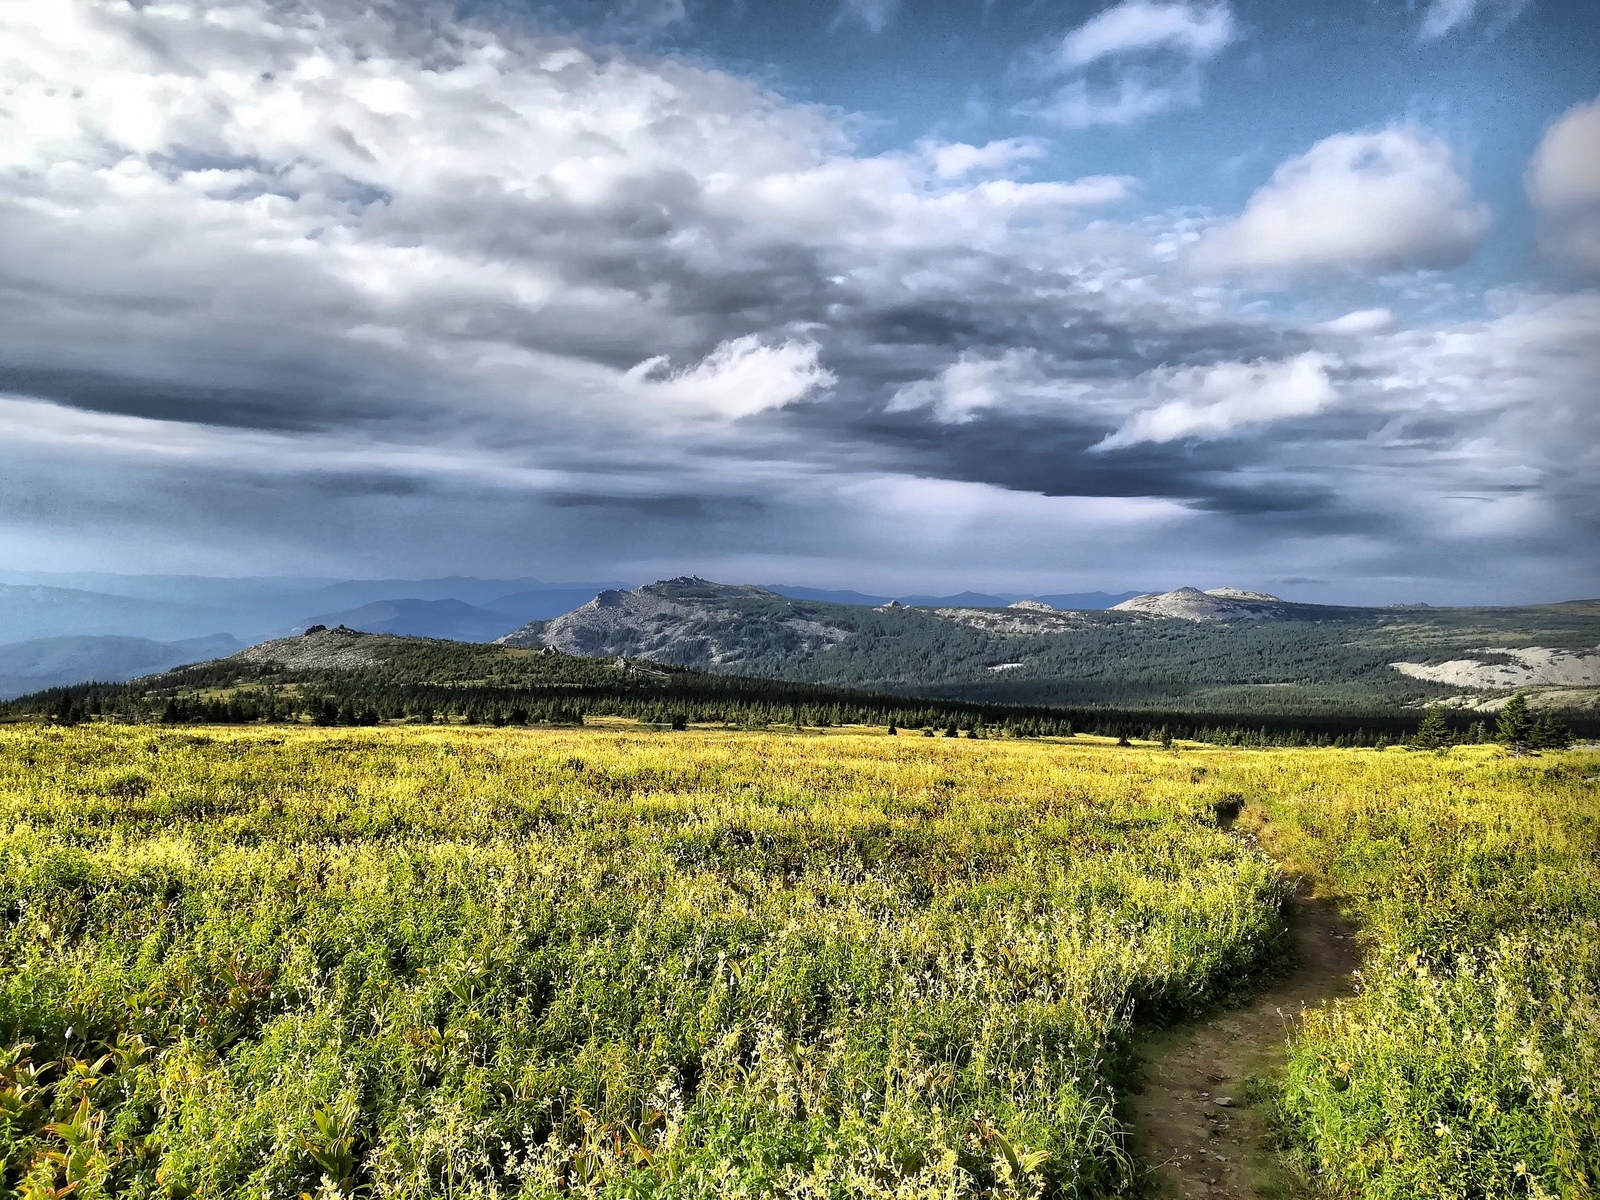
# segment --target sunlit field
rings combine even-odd
[[[1242,996],[1282,963],[1288,869],[1348,897],[1370,962],[1359,995],[1308,1024],[1283,1087],[1286,1126],[1307,1170],[1346,1196],[1593,1195],[1596,1152],[1599,754],[1503,760],[1494,752],[1175,750],[1105,743],[687,731],[217,728],[200,731],[94,725],[0,729],[0,887],[6,914],[0,987],[0,1148],[6,1185],[26,1196],[1102,1196],[1135,1188],[1118,1110],[1140,1031]]]

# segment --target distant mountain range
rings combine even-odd
[[[998,606],[958,605],[919,607],[893,601],[871,607],[788,596],[767,588],[680,577],[627,591],[610,589],[571,613],[531,623],[499,640],[510,646],[553,648],[571,654],[643,658],[701,670],[971,701],[1239,713],[1391,712],[1435,700],[1492,711],[1512,688],[1532,688],[1535,702],[1569,710],[1596,707],[1600,686],[1600,601],[1506,608],[1351,607],[1301,604],[1238,588],[1194,589],[1132,597],[1104,610],[1060,610],[1034,599]]]
[[[1240,712],[1391,711],[1431,699],[1490,710],[1514,687],[1533,688],[1537,702],[1573,710],[1594,706],[1600,689],[1600,605],[1594,602],[1507,608],[1352,607],[1298,604],[1256,590],[1183,588],[1160,594],[886,596],[783,585],[729,585],[682,577],[629,590],[605,583],[545,583],[535,579],[329,580],[111,576],[9,577],[0,591],[0,696],[80,681],[129,679],[319,625],[401,637],[553,648],[580,655],[622,655],[711,672],[976,702]]]
[[[101,573],[53,575],[11,573],[0,575],[0,648],[54,638],[82,638],[62,663],[74,662],[85,678],[116,679],[128,660],[128,647],[112,639],[138,639],[165,644],[221,635],[245,645],[318,623],[417,636],[489,641],[529,621],[561,615],[617,583],[610,581],[548,584],[528,577],[493,580],[458,577],[424,580],[330,580],[287,578],[222,579],[182,576],[125,576]],[[16,649],[17,662],[44,651]]]
[[[0,645],[0,701],[48,688],[93,680],[111,682],[128,680],[229,654],[241,648],[241,642],[225,634],[168,643],[143,638],[112,635],[51,637]]]
[[[135,663],[148,663],[147,672],[176,664],[171,652],[133,644],[185,645],[212,636],[247,645],[319,624],[368,632],[490,643],[529,622],[554,618],[581,606],[601,592],[626,586],[616,581],[549,583],[530,577],[348,580],[286,577],[221,578],[177,575],[132,576],[101,572],[58,573],[0,572],[0,686],[12,694],[67,681],[128,679]],[[775,585],[776,594],[849,605],[878,606],[891,597]],[[900,602],[915,605],[1002,605],[1021,597],[967,592],[957,596],[905,596]],[[1039,598],[1060,607],[1105,608],[1128,596],[1095,592]],[[44,647],[32,643],[56,639],[74,639]]]

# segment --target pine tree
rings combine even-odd
[[[1463,739],[1465,743],[1474,745],[1488,743],[1490,739],[1486,726],[1482,720],[1471,723]]]
[[[1495,740],[1505,746],[1514,754],[1518,755],[1526,753],[1535,748],[1534,737],[1535,723],[1530,713],[1525,696],[1519,691],[1508,700],[1499,717]]]
[[[1433,703],[1427,707],[1424,717],[1417,731],[1408,742],[1411,749],[1422,751],[1437,751],[1447,747],[1453,742],[1453,736],[1444,715],[1442,706]]]
[[[1551,713],[1547,712],[1538,719],[1533,728],[1532,735],[1532,743],[1539,749],[1563,750],[1569,748],[1572,742],[1572,736],[1569,729]]]

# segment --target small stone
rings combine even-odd
[[[1225,1107],[1230,1107],[1235,1106],[1236,1102],[1233,1097],[1224,1096],[1216,1098],[1215,1102],[1218,1106]]]

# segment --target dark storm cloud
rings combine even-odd
[[[1420,531],[1451,545],[1573,525],[1592,482],[1593,411],[1579,401],[1595,377],[1595,296],[1510,296],[1492,319],[1414,331],[1365,313],[1318,328],[1268,318],[1227,287],[1195,276],[1182,248],[1210,235],[1189,216],[1112,220],[1136,185],[1120,177],[1034,183],[1011,171],[1013,150],[927,145],[876,157],[854,152],[842,121],[689,62],[596,51],[573,39],[336,8],[288,8],[253,0],[140,7],[67,0],[64,19],[32,30],[47,52],[14,73],[30,114],[3,127],[9,156],[0,173],[0,433],[36,466],[13,477],[60,488],[64,524],[93,527],[97,505],[193,536],[202,509],[238,538],[325,543],[372,523],[375,557],[527,545],[594,569],[657,553],[830,555],[953,554],[941,531],[1022,520],[1088,544],[1104,529],[1239,555],[1252,537],[1367,539],[1378,558]],[[1344,157],[1324,151],[1251,211],[1303,200],[1308,178],[1360,190]],[[1397,163],[1458,185],[1448,154],[1402,130],[1387,139]],[[1244,218],[1226,228],[1235,260],[1260,251]],[[1299,263],[1305,247],[1273,243],[1272,254]],[[1543,395],[1542,425],[1519,419]],[[1485,514],[1463,494],[1499,496]],[[435,534],[411,533],[431,510]]]

